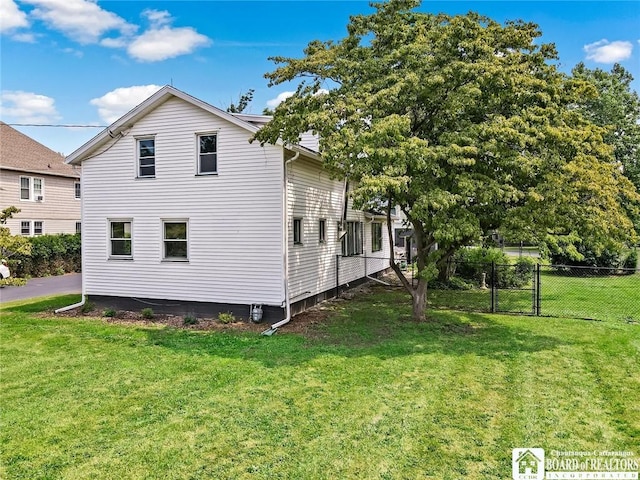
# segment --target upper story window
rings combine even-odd
[[[188,225],[187,221],[181,220],[165,220],[163,223],[163,235],[164,251],[163,260],[188,260]]]
[[[217,173],[217,134],[201,134],[197,136],[198,140],[198,174],[212,174]]]
[[[382,251],[382,223],[376,222],[371,223],[371,232],[372,236],[371,243],[371,248],[372,252]]]
[[[155,177],[155,138],[151,137],[152,138],[141,138],[137,139],[138,172],[138,177],[149,178]]]
[[[131,220],[109,220],[110,244],[110,257],[119,258],[132,258],[132,224]]]
[[[42,178],[34,177],[20,177],[20,200],[43,201],[44,199],[44,181]]]
[[[74,183],[75,197],[76,199],[80,199],[81,197],[81,186],[80,182],[76,182]]]

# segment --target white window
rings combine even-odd
[[[42,178],[34,177],[20,177],[20,200],[43,201],[44,199],[44,181]]]
[[[75,197],[76,199],[80,199],[81,197],[81,186],[80,182],[75,182],[74,185],[75,193]]]
[[[325,243],[326,241],[326,219],[320,219],[319,222],[319,242],[321,243]]]
[[[355,222],[351,221],[346,223],[346,233],[342,239],[342,255],[344,256],[359,255],[363,253],[363,247],[362,224],[361,222]]]
[[[302,218],[294,218],[293,223],[293,240],[294,244],[302,244],[302,232],[303,234],[302,225]]]
[[[217,173],[217,134],[201,134],[197,136],[198,144],[198,174],[213,174]]]
[[[155,178],[155,138],[151,137],[152,138],[141,138],[137,139],[138,172],[138,177],[145,178]]]
[[[31,222],[29,221],[21,221],[21,235],[26,236],[30,236],[31,234]]]
[[[109,256],[115,258],[132,258],[132,224],[131,220],[109,220],[109,231],[110,249]]]
[[[382,251],[382,223],[376,222],[371,223],[371,232],[372,236],[371,243],[372,247],[371,248],[372,252]]]
[[[163,251],[163,260],[174,260],[181,261],[188,260],[188,222],[184,220],[163,220],[163,242],[164,246]]]
[[[34,221],[33,226],[34,224],[34,229],[33,234],[36,235],[41,235],[44,233],[43,222],[44,221]]]
[[[20,199],[23,200],[30,200],[31,198],[31,178],[29,177],[20,177],[21,190],[21,194]]]

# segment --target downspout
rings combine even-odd
[[[82,173],[80,179],[81,186],[81,259],[82,281],[82,288],[81,286],[82,294],[81,301],[77,303],[60,308],[54,311],[55,314],[67,311],[75,308],[82,307],[86,302],[85,277],[84,273],[85,271],[85,255],[82,254],[83,249],[82,247],[82,243],[84,243],[84,237],[82,234],[82,221],[85,217],[84,212],[84,183],[82,180]]]
[[[286,315],[284,319],[271,325],[270,328],[262,332],[262,335],[269,336],[275,334],[278,328],[290,322],[291,318],[291,306],[289,288],[288,284],[289,282],[288,256],[289,252],[288,245],[288,188],[287,165],[299,158],[300,152],[296,152],[294,156],[288,160],[284,162],[282,205],[282,218],[283,260],[285,301]]]

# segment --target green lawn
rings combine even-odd
[[[616,276],[576,276],[562,275],[546,270],[541,273],[541,315],[548,316],[574,318],[586,318],[607,321],[640,321],[640,274]],[[428,302],[433,307],[489,312],[491,308],[491,290],[439,290],[431,289],[428,293]],[[508,290],[499,288],[496,311],[502,312],[533,313],[533,294],[531,284],[522,289]]]
[[[511,452],[514,447],[534,447],[567,451],[638,450],[640,430],[640,325],[634,324],[436,311],[427,324],[410,321],[408,299],[402,291],[375,287],[372,294],[335,304],[328,320],[311,325],[305,337],[282,331],[270,338],[249,332],[202,332],[110,324],[102,320],[41,317],[34,312],[76,302],[77,296],[58,297],[31,304],[6,304],[2,309],[0,336],[1,373],[0,478],[13,479],[382,479],[511,479]]]

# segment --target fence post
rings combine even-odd
[[[492,262],[491,265],[491,312],[494,313],[496,312],[496,289],[497,285],[496,278],[496,266],[495,262]]]
[[[336,282],[335,293],[336,299],[339,295],[339,263],[340,255],[336,255]]]
[[[535,313],[537,317],[541,315],[541,286],[540,263],[536,263],[536,311]]]

